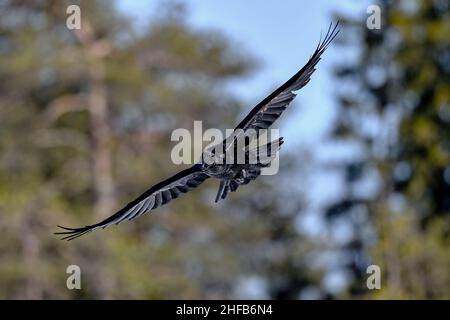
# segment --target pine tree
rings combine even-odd
[[[342,63],[337,71],[340,87],[346,88],[339,92],[340,113],[332,139],[346,142],[363,150],[362,155],[340,165],[346,181],[346,188],[341,200],[330,205],[327,212],[331,228],[337,219],[344,219],[352,224],[354,237],[340,250],[345,254],[345,268],[353,274],[354,280],[348,294],[361,296],[387,298],[448,298],[450,294],[450,260],[448,256],[450,219],[450,137],[449,133],[450,111],[450,40],[448,36],[450,9],[447,1],[378,1],[381,11],[382,21],[380,30],[370,30],[360,21],[344,18],[344,42],[361,49],[360,56],[352,63]],[[370,264],[380,265],[382,274],[382,290],[369,292],[365,286],[366,268]],[[368,182],[375,186],[373,192],[363,192]]]
[[[246,74],[254,65],[253,59],[220,32],[194,29],[187,23],[182,5],[169,5],[153,16],[152,21],[143,31],[134,29],[131,21],[107,1],[81,1],[81,30],[67,30],[66,23],[68,1],[3,1],[0,12],[0,206],[0,298],[228,298],[238,296],[237,289],[249,276],[255,276],[267,283],[267,297],[296,298],[301,289],[316,281],[303,259],[304,243],[292,226],[300,204],[288,191],[276,188],[279,183],[278,177],[266,177],[235,194],[225,203],[213,207],[212,200],[217,184],[210,180],[200,188],[151,214],[129,223],[99,231],[69,243],[60,241],[53,233],[57,224],[75,226],[94,223],[137,196],[152,184],[181,170],[170,162],[171,132],[178,127],[192,129],[194,120],[203,120],[203,127],[232,128],[243,105],[225,89],[227,81]],[[81,268],[81,290],[68,290],[66,268],[75,264]]]

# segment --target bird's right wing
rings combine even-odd
[[[163,205],[176,198],[182,194],[190,191],[198,186],[206,180],[209,176],[201,171],[201,166],[197,164],[190,168],[182,171],[168,179],[153,186],[133,201],[129,203],[123,208],[113,215],[99,223],[78,228],[73,228],[59,227],[65,230],[54,234],[63,235],[62,240],[71,240],[83,235],[96,229],[105,228],[113,224],[118,224],[126,220],[131,220]]]

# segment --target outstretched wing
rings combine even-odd
[[[334,25],[330,24],[324,39],[320,41],[315,51],[307,63],[292,77],[285,83],[268,96],[251,110],[249,114],[241,121],[235,129],[242,129],[245,131],[249,129],[255,129],[256,131],[269,128],[280,116],[290,103],[296,96],[294,92],[304,87],[310,80],[311,75],[315,70],[316,65],[320,60],[322,55],[339,32],[338,26],[339,22]]]
[[[113,224],[118,224],[126,220],[131,220],[163,205],[198,186],[209,177],[201,171],[201,166],[197,164],[190,168],[182,171],[168,179],[153,186],[133,201],[129,203],[123,208],[113,215],[106,219],[96,224],[78,228],[69,228],[58,226],[66,231],[58,232],[54,234],[63,235],[62,240],[71,240],[83,235],[96,229],[105,228]]]

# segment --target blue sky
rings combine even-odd
[[[321,33],[326,30],[335,12],[344,12],[348,14],[363,14],[367,7],[366,1],[340,1],[318,0],[312,1],[292,0],[274,1],[248,0],[244,1],[202,0],[185,0],[188,10],[188,20],[193,26],[218,29],[227,35],[247,52],[256,57],[262,66],[248,77],[231,83],[230,89],[248,104],[248,110],[291,76],[308,60],[318,42]],[[294,141],[303,144],[313,145],[323,138],[329,128],[336,111],[333,102],[333,82],[330,71],[334,60],[333,56],[340,52],[332,46],[324,56],[310,82],[299,94],[284,123],[282,133],[286,138],[286,147],[291,148],[296,146]],[[119,8],[136,18],[137,23],[146,23],[158,7],[160,0],[149,1],[139,0],[129,1],[119,0]]]
[[[318,43],[321,32],[325,32],[330,22],[334,21],[334,14],[338,13],[365,18],[369,1],[353,0],[332,1],[326,0],[305,1],[301,0],[247,0],[243,1],[231,0],[184,0],[188,8],[188,20],[194,27],[218,29],[257,59],[260,63],[260,68],[247,77],[232,82],[228,89],[247,103],[246,112],[300,69],[307,61]],[[329,146],[326,138],[338,110],[335,99],[337,80],[332,77],[332,68],[334,63],[353,58],[357,52],[351,48],[344,50],[334,43],[324,55],[309,84],[300,91],[289,111],[283,115],[283,120],[276,124],[286,142],[283,148],[294,152],[307,149],[316,159],[313,163],[307,165],[307,174],[299,179],[306,194],[308,206],[298,220],[299,231],[308,236],[318,238],[330,236],[327,231],[320,215],[322,204],[339,197],[342,184],[341,172],[333,172],[317,165],[317,158],[323,161],[332,157],[353,157],[347,146],[336,144]],[[135,18],[137,24],[149,22],[160,1],[123,1],[118,1],[118,7]],[[326,286],[331,290],[339,291],[346,284],[345,275],[331,272],[324,281]],[[343,225],[336,227],[334,241],[346,241],[350,230]]]
[[[254,56],[260,63],[260,68],[248,76],[230,83],[229,90],[238,96],[248,105],[243,115],[262,99],[287,80],[306,63],[318,43],[321,33],[326,31],[328,26],[334,19],[334,14],[341,13],[352,16],[365,17],[369,1],[353,0],[333,1],[325,0],[305,1],[301,0],[265,0],[228,1],[218,0],[184,0],[188,10],[188,21],[196,28],[211,28],[220,30],[245,51]],[[323,160],[328,157],[342,157],[349,156],[348,147],[338,144],[328,145],[326,138],[338,110],[335,104],[336,82],[332,75],[332,68],[335,63],[341,63],[350,56],[335,42],[323,56],[309,84],[301,90],[289,109],[275,126],[280,128],[280,134],[286,138],[283,149],[295,152],[301,150],[315,153]],[[308,184],[307,201],[311,203],[312,211],[319,211],[315,205],[339,196],[339,185],[341,177],[334,173],[311,165],[308,169],[310,177],[304,177],[303,184]],[[160,6],[161,0],[148,1],[140,0],[129,1],[117,0],[118,8],[133,17],[138,26],[150,22],[152,16]],[[315,234],[322,233],[324,230],[317,230],[317,215],[311,214],[304,228]]]

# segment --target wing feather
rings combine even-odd
[[[61,240],[72,240],[94,230],[101,228],[105,228],[113,224],[118,224],[126,220],[131,220],[159,207],[178,197],[182,194],[190,191],[198,186],[209,177],[201,171],[201,165],[195,165],[192,167],[182,171],[172,177],[153,186],[136,199],[128,204],[116,213],[108,218],[98,223],[79,228],[74,228],[60,227],[66,231],[54,233],[63,236]]]
[[[241,121],[235,129],[242,129],[245,131],[249,129],[254,129],[257,131],[260,129],[267,129],[275,122],[297,95],[293,92],[301,89],[309,82],[317,64],[320,60],[322,55],[339,32],[338,26],[339,22],[334,25],[331,23],[323,40],[320,40],[315,51],[305,65],[292,77],[285,83],[268,96],[252,109],[248,115]]]

